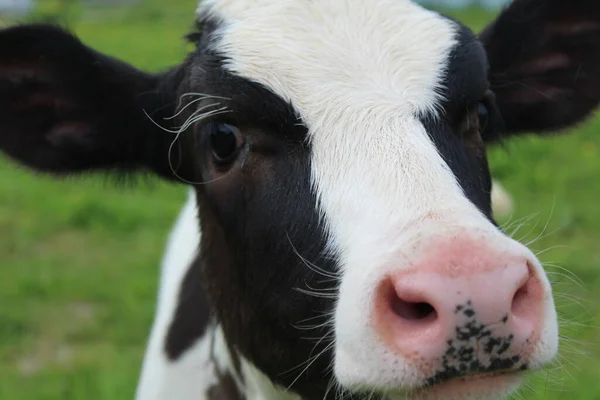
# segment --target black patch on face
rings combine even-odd
[[[190,300],[187,305],[180,300],[179,310],[171,327],[173,343],[166,346],[172,354],[180,355],[202,334],[199,326],[191,326],[185,319],[194,318],[194,302],[203,303],[198,295],[187,291],[187,287],[196,287],[197,292],[203,291],[222,328],[231,351],[246,358],[278,385],[308,398],[322,398],[329,384],[333,350],[327,347],[333,342],[333,328],[328,326],[307,331],[296,328],[309,318],[316,325],[325,322],[327,317],[315,321],[314,316],[327,314],[333,311],[337,282],[310,268],[311,262],[327,273],[336,271],[336,257],[326,253],[326,235],[318,212],[316,196],[311,186],[311,150],[306,141],[307,131],[291,106],[261,85],[231,74],[224,69],[222,56],[211,51],[206,37],[212,23],[203,25],[203,34],[194,38],[200,42],[180,94],[199,92],[226,98],[217,100],[233,112],[209,118],[182,134],[178,146],[187,158],[195,157],[198,161],[194,176],[205,182],[213,179],[203,125],[216,122],[234,125],[245,135],[247,146],[233,166],[213,183],[196,185],[202,235],[200,251],[185,279],[180,299]],[[197,108],[189,107],[182,113],[179,123],[185,121]],[[326,298],[302,293],[301,289],[326,293]],[[317,359],[307,368],[307,359],[318,355]]]
[[[512,334],[505,336],[496,336],[490,327],[479,322],[477,314],[469,300],[464,304],[458,305],[455,309],[455,314],[462,314],[465,318],[465,324],[456,327],[454,337],[446,341],[447,347],[446,351],[442,358],[442,369],[427,380],[426,386],[434,385],[449,380],[471,374],[488,373],[507,370],[522,370],[527,368],[526,363],[521,363],[520,355],[507,355],[507,351],[511,348],[514,338]],[[490,359],[483,363],[478,353],[484,353]],[[506,316],[501,319],[501,324],[506,324],[508,317]]]
[[[287,240],[282,240],[288,233],[294,246],[305,259],[312,260],[322,268],[332,269],[331,263],[321,257],[320,241],[314,240],[323,234],[316,218],[312,221],[306,217],[314,214],[314,204],[309,198],[306,203],[292,206],[290,200],[281,200],[280,207],[260,207],[265,188],[242,188],[238,196],[218,204],[206,194],[199,193],[203,235],[200,254],[193,267],[202,269],[207,292],[229,343],[275,382],[287,388],[302,371],[309,356],[323,352],[330,341],[326,340],[315,346],[316,341],[325,335],[331,335],[331,330],[324,328],[306,332],[294,327],[302,321],[333,309],[333,299],[314,297],[298,292],[298,288],[332,289],[331,285],[324,284],[322,276],[310,270],[294,252]],[[322,394],[328,382],[326,371],[333,355],[327,350],[297,381],[292,390],[310,398]],[[289,174],[293,181],[281,184],[278,196],[295,196],[295,188],[303,184],[295,179],[302,179],[300,174]],[[242,223],[235,215],[245,209],[245,217]]]
[[[176,311],[169,327],[165,342],[165,352],[169,360],[175,361],[201,337],[203,336],[210,321],[211,311],[202,288],[202,274],[199,268],[192,266],[187,272],[183,280],[179,294]]]
[[[467,198],[476,206],[491,220],[491,179],[483,142],[472,142],[478,138],[470,138],[468,142],[458,134],[457,128],[465,117],[468,105],[476,103],[483,99],[488,87],[487,76],[487,59],[482,46],[473,33],[460,24],[460,28],[457,38],[457,43],[450,55],[448,69],[442,86],[447,89],[444,93],[446,100],[443,104],[444,114],[442,118],[437,119],[426,117],[422,120],[427,131],[442,157],[455,175]]]

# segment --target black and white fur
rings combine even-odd
[[[600,3],[590,0],[517,0],[477,37],[459,23],[406,0],[204,0],[197,13],[201,31],[189,37],[198,46],[183,63],[161,74],[148,74],[92,50],[61,29],[44,25],[16,26],[0,32],[0,150],[34,169],[60,175],[86,171],[147,172],[191,186],[190,196],[173,231],[163,263],[158,309],[138,390],[138,399],[320,399],[348,393],[417,399],[418,389],[429,382],[407,360],[387,354],[368,325],[369,297],[391,258],[411,260],[416,243],[432,236],[474,232],[497,245],[527,251],[498,230],[491,215],[491,183],[484,146],[522,132],[554,132],[571,126],[592,113],[600,98]],[[554,357],[558,338],[554,307],[550,298],[546,305],[544,334],[530,356],[527,368],[540,368]],[[224,123],[236,128],[236,158],[225,163],[215,160],[210,135]],[[489,388],[485,398],[500,398],[515,388]],[[486,127],[478,117],[478,104],[488,111]],[[544,277],[539,262],[533,267]]]

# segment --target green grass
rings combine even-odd
[[[134,188],[114,188],[102,177],[57,181],[24,171],[5,159],[0,159],[0,400],[54,399],[67,400],[85,399],[112,400],[132,398],[154,312],[159,263],[166,236],[185,196],[185,188],[154,182]],[[525,138],[511,142],[505,149],[492,150],[491,161],[493,172],[516,198],[516,212],[513,220],[534,216],[516,235],[531,239],[543,235],[531,246],[539,251],[557,246],[541,255],[542,260],[565,267],[583,282],[580,287],[563,276],[555,274],[557,297],[563,317],[575,321],[564,326],[562,334],[568,337],[563,349],[562,366],[534,376],[522,394],[524,399],[560,399],[566,396],[580,400],[600,399],[600,317],[600,206],[600,119],[594,119],[568,135],[547,139]],[[88,10],[77,8],[69,11],[66,21],[88,44],[148,70],[159,70],[180,61],[188,48],[181,39],[191,26],[195,0],[171,1],[166,8],[161,1],[153,0],[143,6],[114,10]],[[475,9],[454,14],[478,30],[490,19],[490,15]],[[54,5],[49,1],[39,13],[55,13]]]

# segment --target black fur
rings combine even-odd
[[[505,122],[505,130],[497,133],[507,136],[527,132],[550,132],[566,129],[586,118],[597,107],[600,97],[600,2],[593,0],[518,0],[513,2],[499,18],[479,35],[486,49],[490,67],[489,79]],[[496,135],[492,140],[496,140],[501,137]]]
[[[492,221],[491,208],[491,181],[484,144],[480,135],[462,136],[458,133],[461,124],[467,116],[467,110],[471,104],[480,102],[484,97],[489,87],[487,80],[487,59],[481,44],[470,30],[463,26],[460,30],[457,40],[457,44],[451,53],[447,72],[442,86],[446,88],[444,95],[446,100],[443,104],[443,118],[421,118],[426,129],[444,160],[453,172],[467,197],[474,204]],[[498,121],[488,129],[499,129]],[[494,108],[492,103],[488,108]]]

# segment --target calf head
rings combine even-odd
[[[405,0],[331,0],[304,2],[297,0],[204,0],[197,14],[203,30],[189,37],[198,47],[182,64],[163,74],[147,74],[92,50],[59,28],[37,25],[8,28],[0,33],[0,148],[8,155],[33,168],[57,174],[96,170],[151,171],[162,177],[191,185],[197,193],[202,238],[198,257],[190,270],[204,278],[187,280],[183,291],[205,293],[231,349],[277,384],[306,398],[324,398],[342,388],[345,393],[416,399],[467,399],[504,397],[518,386],[522,370],[540,368],[555,357],[558,338],[556,316],[549,283],[536,257],[527,248],[504,235],[492,219],[486,145],[521,132],[555,132],[583,120],[597,105],[600,95],[600,6],[596,1],[516,0],[479,37],[457,22]],[[170,358],[178,358],[186,346],[166,345]]]

